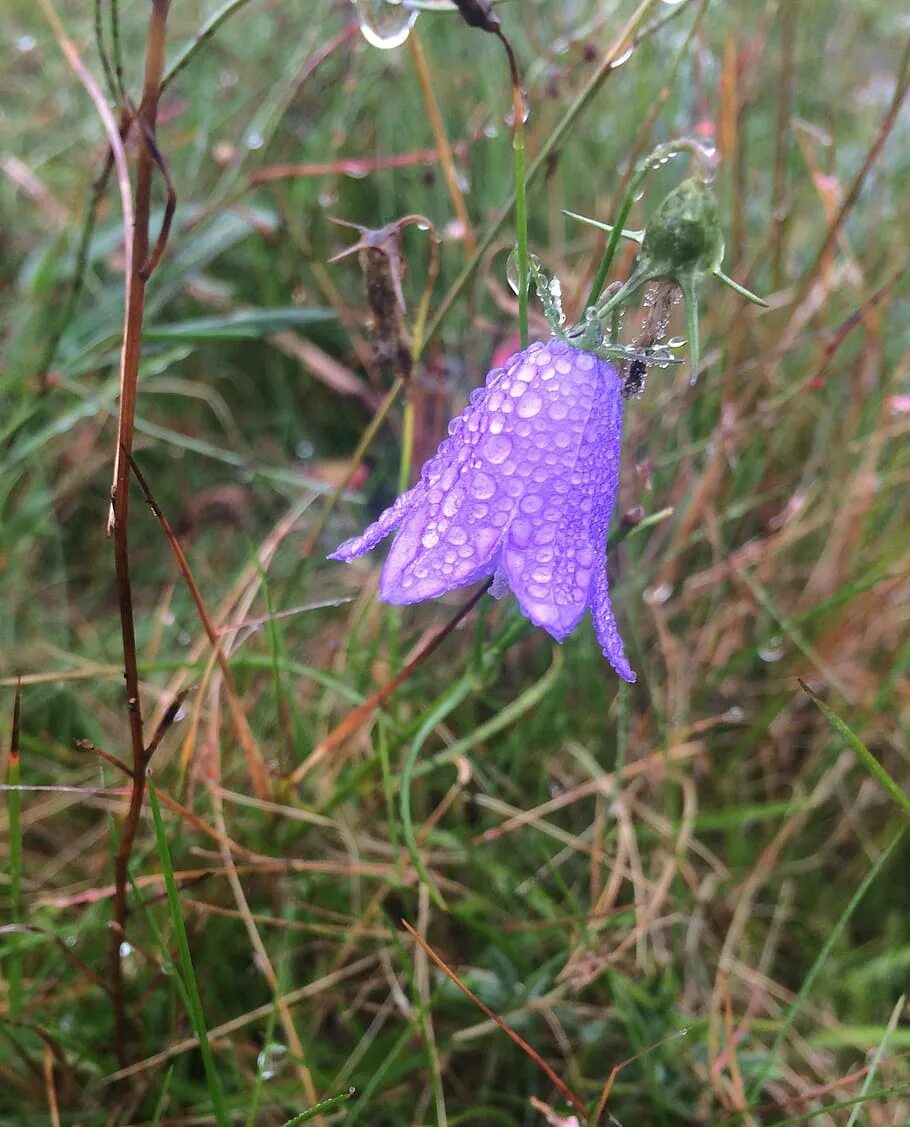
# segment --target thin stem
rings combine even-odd
[[[430,711],[412,741],[403,764],[400,781],[400,815],[402,832],[411,861],[419,878],[426,887],[434,903],[443,911],[447,911],[447,905],[427,869],[420,854],[411,809],[413,775],[421,749],[426,741],[439,724],[467,698],[473,688],[468,680],[462,679],[452,687]]]
[[[10,923],[15,925],[21,922],[22,850],[19,731],[20,727],[21,676],[17,684],[14,702],[10,748],[7,769],[7,802],[10,897]],[[6,959],[9,1015],[13,1022],[20,1020],[22,1001],[22,954],[17,936],[10,944]]]
[[[685,276],[677,279],[677,283],[682,291],[685,305],[690,363],[690,384],[694,385],[697,381],[700,349],[699,334],[698,299],[695,279],[690,276]]]
[[[776,290],[783,284],[783,265],[786,254],[786,236],[788,220],[786,205],[787,181],[787,169],[792,133],[790,125],[794,82],[798,8],[798,3],[786,3],[781,6],[780,46],[781,54],[780,76],[778,83],[778,108],[776,129],[770,218],[773,231],[772,252],[772,282]]]
[[[440,163],[450,198],[457,218],[462,229],[465,248],[469,256],[476,254],[476,240],[455,167],[453,151],[446,134],[441,114],[433,90],[430,72],[425,53],[415,30],[411,31],[407,41],[414,63],[427,115],[439,153]]]
[[[94,0],[94,29],[96,45],[102,65],[110,99],[115,103],[118,98],[118,88],[114,73],[104,40],[102,13],[102,0]]]
[[[898,117],[901,106],[910,91],[910,38],[908,38],[900,66],[893,96],[874,140],[859,171],[844,198],[838,213],[827,229],[825,238],[812,263],[802,279],[793,307],[797,310],[802,305],[818,273],[838,238],[844,224],[858,199],[867,176],[873,167]]]
[[[113,544],[120,618],[132,760],[130,801],[115,860],[114,925],[111,930],[111,969],[117,1052],[121,1066],[126,1063],[127,1026],[121,948],[126,927],[128,869],[144,798],[146,757],[143,732],[128,543],[130,464],[132,450],[146,285],[141,270],[148,257],[152,182],[155,166],[150,146],[140,143],[137,155],[135,209],[121,365],[121,393],[109,529]],[[169,0],[152,0],[147,42],[143,94],[137,117],[139,128],[154,136],[163,65]]]
[[[520,341],[522,349],[528,346],[529,253],[528,248],[526,182],[525,123],[525,103],[516,58],[510,43],[500,29],[496,33],[507,54],[510,71],[513,120],[513,153],[514,175],[515,226],[518,266],[518,308]]]
[[[129,101],[125,88],[120,30],[119,7],[119,0],[110,0],[110,20],[114,77],[119,100],[122,105],[126,105]]]
[[[576,120],[587,107],[611,71],[614,61],[631,40],[633,47],[645,34],[649,34],[685,9],[682,3],[662,20],[656,21],[646,29],[641,29],[641,25],[658,0],[643,0],[621,30],[596,71],[542,146],[537,156],[528,168],[525,180],[526,185],[530,185],[547,165],[552,153],[558,149]],[[516,202],[514,189],[499,216],[492,222],[478,245],[477,252],[452,285],[437,309],[435,316],[427,328],[426,339],[431,339],[436,333],[510,216]],[[635,37],[640,28],[642,33],[641,37]]]
[[[271,796],[271,786],[267,766],[244,713],[229,662],[223,651],[222,640],[209,614],[184,552],[169,522],[160,507],[147,481],[132,456],[129,462],[146,501],[157,519],[170,546],[195,606],[198,617],[209,640],[224,681],[231,715],[246,761],[252,787],[257,798],[266,799]],[[147,756],[154,750],[157,741],[153,738],[146,751]]]
[[[161,87],[162,94],[172,82],[189,64],[197,54],[215,34],[224,22],[232,15],[251,0],[229,0],[224,6],[212,15],[202,27],[196,37],[176,58],[162,78]]]
[[[179,893],[167,843],[167,836],[154,786],[150,784],[150,803],[170,914],[177,943],[180,972],[188,1003],[189,1013],[197,1039],[208,1089],[211,1096],[215,1120],[219,1127],[228,1127],[231,1121],[218,1072],[215,1066],[202,1004],[191,956],[188,939],[182,915]]]

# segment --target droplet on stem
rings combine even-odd
[[[406,41],[417,18],[418,12],[394,0],[352,0],[361,32],[368,43],[375,47],[386,50],[397,48]]]

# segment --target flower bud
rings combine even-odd
[[[682,275],[711,274],[720,267],[724,251],[724,242],[716,198],[708,185],[695,177],[684,181],[665,198],[646,226],[642,243],[641,258],[642,273],[651,278],[662,276],[678,279]]]

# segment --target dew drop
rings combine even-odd
[[[673,592],[673,587],[670,583],[665,583],[655,587],[648,588],[644,591],[643,596],[644,601],[649,605],[664,605],[670,598]]]
[[[509,286],[516,295],[518,295],[520,286],[518,252],[516,246],[509,254],[506,264],[506,279]]]
[[[611,70],[618,68],[628,61],[633,54],[634,48],[631,46],[615,58],[611,64]]]
[[[521,107],[522,123],[527,122],[530,112],[528,102],[524,90],[520,91],[521,101]],[[510,107],[504,118],[505,124],[511,128],[515,123],[514,109]]]
[[[453,518],[459,510],[463,500],[464,495],[462,489],[452,489],[446,496],[442,505],[442,511],[443,515],[449,518]]]
[[[244,136],[244,143],[248,150],[257,150],[263,147],[264,139],[262,133],[255,129],[249,129]]]
[[[406,41],[417,18],[418,12],[392,0],[352,0],[362,35],[369,44],[380,49],[389,50],[399,47]]]
[[[508,457],[512,449],[512,442],[506,435],[490,433],[483,443],[482,452],[488,462],[495,465],[502,464]]]
[[[473,479],[472,488],[473,495],[481,500],[487,500],[494,496],[496,490],[495,481],[490,475],[483,473],[476,473]]]
[[[520,399],[517,408],[517,413],[519,417],[528,419],[536,416],[541,410],[543,403],[540,395],[536,391],[530,390]]]
[[[288,1051],[286,1046],[277,1042],[268,1042],[257,1056],[257,1068],[259,1073],[264,1080],[268,1080],[274,1078],[283,1066]]]
[[[781,660],[784,655],[784,651],[781,638],[776,636],[769,639],[766,645],[762,646],[758,651],[758,655],[761,660],[767,663],[775,663]]]

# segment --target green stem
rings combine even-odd
[[[518,257],[518,280],[519,284],[518,301],[519,329],[521,348],[527,348],[529,335],[528,322],[529,262],[528,247],[526,190],[525,145],[525,134],[521,102],[521,93],[519,89],[517,98],[513,99],[515,106],[515,122],[513,136],[515,192],[515,220]]]
[[[420,855],[413,822],[411,806],[411,786],[419,754],[425,742],[436,726],[468,696],[472,689],[472,682],[467,678],[463,678],[448,691],[430,712],[413,739],[402,768],[400,783],[400,808],[403,836],[413,865],[422,882],[426,885],[433,900],[443,911],[447,910],[444,899],[430,876]]]
[[[215,34],[224,22],[238,10],[246,5],[251,0],[231,0],[211,16],[202,27],[196,37],[181,53],[168,69],[163,77],[161,87],[162,93],[182,70],[186,68],[194,57]]]
[[[698,299],[695,279],[689,274],[676,279],[677,283],[682,291],[685,305],[690,361],[690,384],[694,385],[697,381],[700,349],[698,309]]]
[[[170,855],[167,838],[155,787],[151,779],[148,779],[148,792],[154,827],[170,913],[178,948],[180,969],[189,1004],[189,1015],[197,1038],[208,1088],[212,1101],[214,1116],[219,1127],[229,1127],[231,1122],[219,1076],[215,1067],[199,991],[194,970],[176,882]]]
[[[19,924],[22,918],[21,905],[22,860],[20,768],[20,756],[18,747],[12,747],[9,757],[7,775],[7,806],[9,846],[10,902],[10,922],[14,925]],[[9,1016],[14,1021],[18,1021],[21,1015],[22,999],[22,955],[19,944],[19,936],[11,937],[8,950],[7,967]],[[15,706],[14,733],[14,744],[17,739],[19,704],[19,691],[17,691]]]
[[[747,1099],[750,1105],[756,1100],[800,1009],[821,970],[855,910],[875,880],[906,831],[902,828],[891,840],[865,876],[831,931],[803,982],[796,997],[791,1004],[779,1027],[775,1038],[761,1066],[754,1077],[747,1093]]]
[[[559,149],[577,119],[590,103],[610,72],[619,47],[630,42],[635,45],[684,11],[686,4],[680,4],[664,17],[645,28],[640,27],[657,0],[642,0],[617,37],[615,49],[607,55],[543,144],[527,170],[525,184],[531,184],[546,168],[553,152]],[[426,331],[426,341],[432,339],[451,310],[464,288],[471,279],[517,203],[514,190],[499,215],[489,226],[479,243],[475,254],[456,279],[440,303]]]

